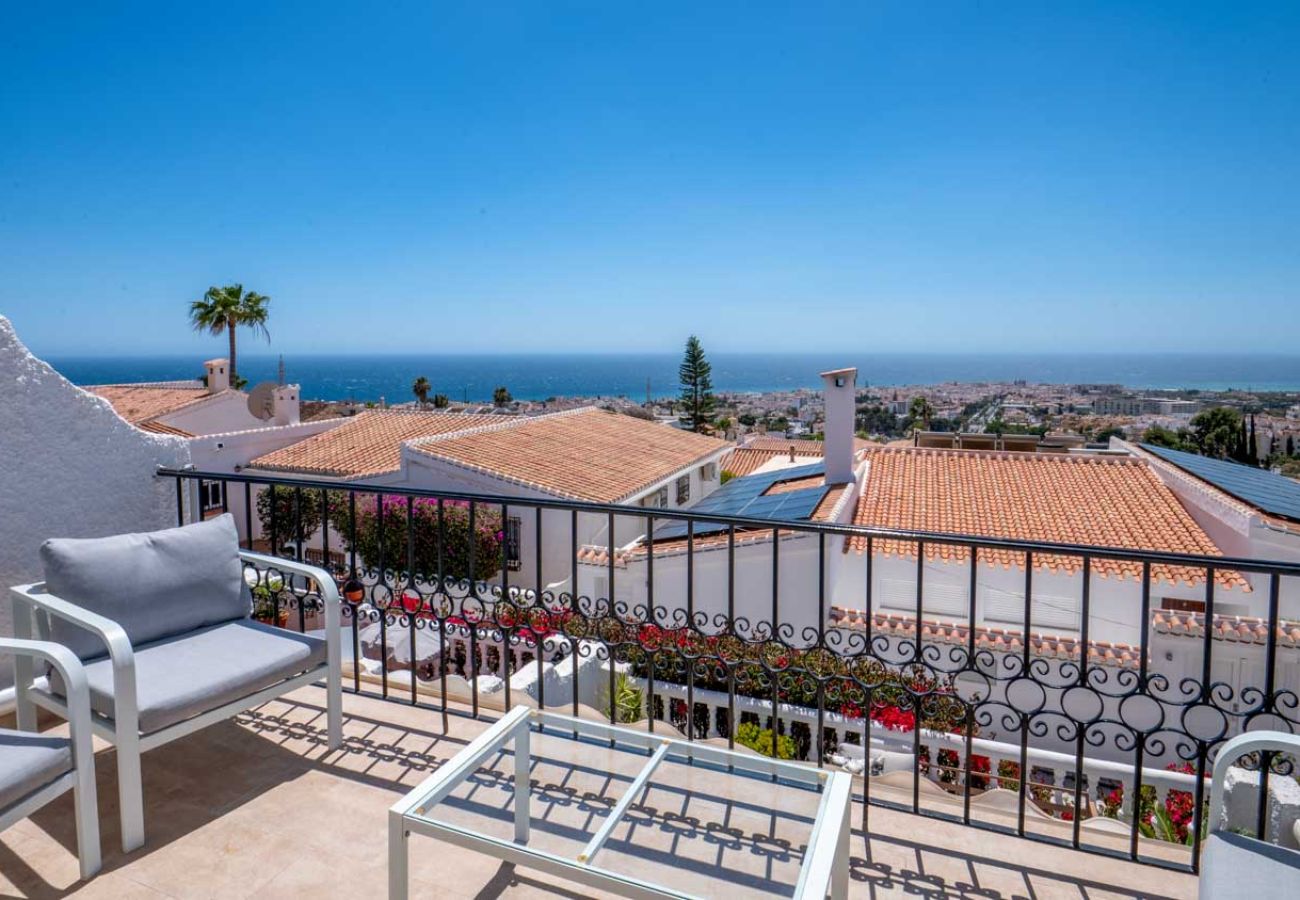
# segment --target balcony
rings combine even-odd
[[[1245,728],[1296,728],[1297,633],[1282,612],[1295,602],[1300,565],[867,529],[826,523],[759,520],[662,510],[180,470],[159,476],[174,481],[180,522],[207,516],[197,486],[216,482],[247,546],[328,565],[344,596],[345,747],[325,750],[322,691],[310,687],[148,753],[144,767],[149,839],[143,850],[121,856],[111,747],[98,754],[105,874],[79,886],[66,797],[0,836],[0,871],[15,896],[374,896],[384,891],[387,808],[514,704],[536,705],[748,752],[778,753],[814,766],[846,768],[855,778],[852,892],[855,896],[1193,896],[1209,772],[1221,741]],[[429,896],[586,895],[433,841],[412,855],[413,891]],[[779,893],[780,872],[800,855],[798,836],[780,831],[777,801],[753,800],[747,825],[712,851],[756,893]],[[533,774],[558,820],[611,804],[624,786],[598,747]],[[682,786],[679,809],[646,801],[639,847],[677,859],[692,840],[712,846],[691,815],[691,802],[709,802],[707,781]],[[265,570],[254,572],[256,616],[306,632],[322,628],[315,586]],[[885,543],[914,547],[909,615],[872,561]],[[1114,608],[1104,574],[1124,574],[1131,642],[1092,639]],[[510,787],[488,769],[465,802],[477,814],[504,817]],[[1006,570],[983,564],[1020,558],[1017,628],[988,625],[986,613],[1006,614]],[[1196,582],[1200,605],[1157,606],[1162,576]],[[1264,759],[1262,782],[1291,779],[1290,760]],[[865,571],[841,568],[851,542],[865,546]],[[955,607],[948,577],[955,573],[970,588]],[[1058,603],[1070,585],[1078,592],[1072,620]],[[987,583],[1000,579],[999,608],[985,598]],[[1223,599],[1254,602],[1245,616]],[[932,554],[953,570],[935,575]],[[1038,627],[1049,612],[1058,634]],[[677,528],[656,547],[664,522]],[[1267,832],[1264,812],[1248,825]]]
[[[145,757],[145,795],[151,832],[145,848],[124,858],[118,843],[113,750],[101,749],[98,768],[105,869],[90,884],[79,884],[69,795],[0,836],[0,893],[17,897],[377,897],[386,891],[386,812],[390,805],[463,747],[486,726],[465,706],[450,704],[446,713],[357,694],[345,696],[345,747],[338,752],[324,752],[324,690],[308,688],[151,752]],[[1192,897],[1195,877],[1123,860],[1098,860],[1096,856],[874,806],[869,809],[869,840],[858,823],[853,836],[850,893],[853,897],[925,896],[938,897]],[[588,897],[584,888],[554,881],[431,841],[416,841],[411,857],[412,897]],[[540,766],[534,774],[546,808],[534,814],[576,816],[573,801],[600,807],[602,793],[617,796],[618,779],[561,780],[560,768]],[[778,873],[794,851],[767,834],[767,824],[736,836],[736,850],[723,850],[725,862],[746,875],[757,894],[770,867]],[[670,808],[643,808],[647,852],[701,844]],[[479,814],[509,802],[509,784],[489,774],[479,781],[473,801]],[[903,802],[910,798],[910,776],[875,779],[873,797]],[[607,764],[597,747],[588,758],[562,762],[592,769]],[[927,801],[953,812],[952,803],[927,793]],[[1055,837],[1068,842],[1070,829],[1058,825]]]

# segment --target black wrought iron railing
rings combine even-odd
[[[1300,608],[1300,564],[865,528],[829,522],[792,522],[551,499],[385,487],[373,484],[166,469],[159,476],[174,480],[177,521],[230,512],[248,549],[315,562],[330,570],[343,594],[350,689],[451,714],[487,716],[521,702],[680,731],[686,736],[844,768],[861,775],[862,821],[879,804],[1142,862],[1195,870],[1207,820],[1208,774],[1219,745],[1241,730],[1300,728],[1300,625],[1285,621],[1283,609]],[[256,574],[256,614],[289,628],[319,629],[318,596],[271,569]],[[1253,760],[1266,796],[1270,778],[1294,777],[1291,759]],[[1014,798],[1013,813],[983,797],[999,790]],[[1259,803],[1254,833],[1267,838],[1266,803]],[[902,564],[912,578],[901,595],[896,577]],[[1008,616],[1007,571],[1018,583]]]

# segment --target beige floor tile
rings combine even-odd
[[[105,872],[88,884],[79,884],[70,797],[56,802],[0,835],[0,897],[382,897],[386,891],[387,808],[480,734],[484,722],[435,711],[346,694],[345,747],[332,752],[324,745],[323,691],[311,687],[151,752],[144,759],[147,844],[126,858],[120,852],[114,751],[104,746],[96,757]],[[1195,896],[1195,878],[873,806],[870,812],[870,842],[858,831],[852,841],[851,890],[852,897],[1122,898]],[[705,882],[704,893],[739,900],[764,877],[780,878],[796,869],[805,838],[799,831],[810,810],[765,784],[751,781],[729,792],[708,771],[676,772],[675,790],[654,790],[637,804],[601,862],[652,876],[657,864],[627,855],[628,843],[695,868],[720,861],[750,880],[740,888]],[[547,739],[535,741],[539,762],[532,772],[536,841],[556,851],[578,848],[597,827],[642,761],[601,747]],[[569,899],[596,895],[584,888],[419,836],[411,838],[412,897]],[[510,834],[513,760],[508,753],[491,761],[450,803],[446,812]],[[909,787],[880,782],[873,793],[906,803]],[[703,825],[725,815],[725,825],[700,834]],[[943,796],[926,798],[931,805],[951,802]]]

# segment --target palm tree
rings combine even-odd
[[[227,334],[229,343],[229,368],[232,387],[238,387],[236,351],[236,327],[243,326],[251,328],[255,334],[263,336],[269,343],[270,337],[266,325],[269,315],[268,305],[271,298],[252,291],[245,292],[242,285],[236,284],[223,287],[213,286],[209,288],[202,299],[192,302],[190,308],[190,322],[195,331],[206,331],[214,335]]]
[[[449,407],[450,403],[448,396],[440,393],[433,396],[433,406],[438,409],[444,409]]]
[[[510,404],[513,399],[508,389],[504,386],[499,386],[495,388],[493,395],[493,405],[497,407],[504,407]]]
[[[412,390],[422,407],[427,403],[428,397],[431,387],[430,383],[425,376],[419,376],[413,383]]]

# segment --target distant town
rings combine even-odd
[[[1274,468],[1292,477],[1300,477],[1300,392],[1173,390],[1139,390],[1112,383],[1057,384],[1014,382],[971,382],[859,387],[856,399],[856,429],[860,438],[882,443],[952,444],[944,435],[975,435],[1037,436],[1044,445],[1103,447],[1112,436],[1196,451],[1193,421],[1199,414],[1222,408],[1232,413],[1216,426],[1227,424],[1246,433],[1242,446],[1209,452]],[[792,437],[820,437],[824,426],[822,391],[802,388],[788,391],[752,392],[715,392],[712,429],[718,436],[741,442],[752,433]],[[676,423],[682,414],[680,400],[666,397],[590,396],[553,397],[538,401],[514,400],[507,389],[499,390],[493,404],[464,404],[437,398],[449,411],[528,416],[596,405],[649,419]],[[354,414],[379,403],[303,401],[303,420]],[[414,398],[409,402],[386,404],[392,407],[415,407],[423,402]],[[1254,451],[1246,447],[1253,432]]]

